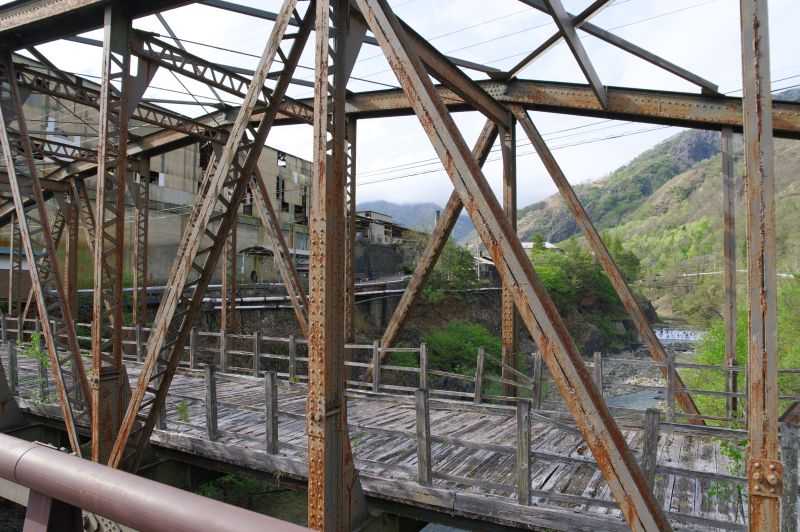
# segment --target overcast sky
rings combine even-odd
[[[723,93],[741,94],[741,66],[738,0],[616,0],[591,22],[718,84]],[[444,53],[508,70],[556,30],[549,17],[515,0],[390,0],[395,12]],[[453,189],[415,116],[400,118],[363,120],[358,123],[358,201],[381,199],[402,203],[430,201],[443,204]],[[632,157],[680,130],[675,128],[535,112],[533,118],[572,184],[600,178],[629,161]],[[191,52],[218,63],[252,68],[257,64],[272,23],[200,5],[191,5],[163,13],[164,17]],[[604,85],[698,92],[696,87],[580,31],[583,43]],[[800,10],[797,0],[770,0],[769,7],[771,65],[773,89],[800,85],[800,34],[797,30]],[[518,179],[520,208],[556,191],[525,137],[518,130]],[[98,48],[66,42],[42,45],[38,49],[64,70],[97,77],[100,71],[101,54]],[[586,82],[567,47],[561,43],[522,72],[520,78],[576,82]],[[399,85],[377,47],[364,44],[352,76],[368,81],[350,80],[349,90],[375,90]],[[145,95],[149,97],[191,100],[187,88],[200,102],[214,101],[207,88],[185,79],[182,86],[168,71],[159,71]],[[299,156],[311,158],[311,126],[291,126],[273,129],[266,144]],[[470,146],[483,126],[484,118],[476,113],[457,113],[455,118]],[[495,191],[500,192],[499,152],[493,153],[484,171]],[[134,27],[166,35],[166,31],[154,16],[134,21]],[[243,0],[239,3],[278,12],[279,0]],[[195,106],[170,106],[177,111],[197,117],[212,109]],[[567,10],[575,14],[590,4],[590,0],[564,0]],[[313,37],[300,65],[313,67]],[[312,96],[308,88],[294,87],[289,93],[296,97]],[[300,67],[295,77],[313,79],[313,70]],[[86,35],[102,39],[100,31]],[[224,99],[236,104],[236,99],[223,94]],[[226,52],[206,45],[235,50]],[[469,72],[476,80],[483,75]]]

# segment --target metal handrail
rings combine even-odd
[[[198,495],[80,458],[41,444],[30,442],[0,433],[0,477],[28,488],[36,493],[104,517],[138,530],[154,530],[189,531],[208,530],[238,532],[244,530],[302,531],[306,528]]]

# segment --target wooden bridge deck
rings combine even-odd
[[[353,393],[348,396],[348,416],[353,452],[367,495],[438,512],[502,524],[533,528],[627,530],[606,484],[580,434],[567,421],[559,422],[535,412],[531,424],[531,505],[519,505],[515,494],[517,427],[514,408],[433,399],[430,404],[433,481],[430,487],[417,483],[416,419],[413,397],[381,394]],[[155,431],[151,441],[155,445],[227,463],[302,479],[307,475],[305,420],[306,389],[302,384],[279,381],[279,453],[267,454],[264,379],[244,376],[217,374],[217,390],[219,439],[210,442],[206,434],[205,383],[199,371],[179,370],[172,384],[167,406],[166,427]],[[707,431],[697,432],[691,427],[663,424],[659,439],[655,493],[676,529],[733,530],[746,528],[746,496],[720,497],[710,493],[715,482],[727,480],[726,488],[741,482],[728,476],[728,463]],[[36,362],[19,356],[20,405],[39,416],[60,417],[57,406],[37,400]],[[635,453],[642,449],[642,429],[623,424],[625,436]],[[127,361],[132,384],[136,380],[140,365]]]

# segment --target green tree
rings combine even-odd
[[[422,296],[426,301],[433,302],[440,301],[448,291],[457,291],[472,288],[478,285],[478,281],[475,270],[475,260],[471,253],[465,248],[456,244],[452,238],[445,245],[430,276],[423,289]],[[424,251],[429,235],[415,231],[405,231],[400,248],[405,264],[404,270],[410,273],[414,270]]]

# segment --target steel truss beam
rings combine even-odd
[[[597,26],[588,22],[587,12],[593,7],[591,6],[577,16],[566,14],[573,28],[579,28],[589,34],[648,62],[662,69],[686,80],[702,88],[703,92],[711,94],[719,94],[717,85],[640,47]],[[540,11],[551,14],[544,0],[519,0]],[[527,58],[512,69],[511,76],[515,75],[530,62]],[[557,39],[551,44],[557,44]]]
[[[388,348],[393,345],[401,329],[405,324],[412,308],[418,298],[450,236],[463,208],[463,204],[458,194],[455,190],[449,198],[418,262],[410,280],[384,332],[381,343],[384,348]],[[485,163],[498,135],[498,126],[488,119],[472,151],[473,156],[481,167]],[[383,352],[382,357],[388,356]]]
[[[10,52],[3,57],[5,80],[9,90],[12,110],[10,115],[0,107],[0,138],[19,225],[21,246],[25,251],[45,343],[67,432],[73,452],[80,456],[81,452],[76,425],[78,420],[92,411],[88,403],[90,392],[75,331],[73,318],[67,300],[58,266],[55,260],[56,252],[51,233],[44,199],[30,142],[24,140],[25,154],[23,162],[27,167],[32,187],[32,199],[36,204],[36,209],[26,210],[16,177],[16,165],[8,134],[11,125],[15,120],[18,126],[14,132],[23,140],[29,137]],[[40,263],[36,258],[36,250],[42,250],[50,259]],[[54,302],[51,294],[55,294]]]
[[[289,298],[291,302],[303,336],[308,339],[308,301],[305,289],[302,284],[296,270],[291,253],[285,239],[269,193],[266,188],[260,170],[256,168],[249,185],[257,211],[272,246],[274,259],[277,264]]]
[[[656,336],[646,316],[631,291],[599,234],[549,148],[528,115],[521,107],[515,106],[512,110],[557,187],[565,203],[575,219],[590,248],[604,269],[608,277],[635,325],[642,339],[649,349],[654,360],[663,364],[662,371],[666,379],[668,374],[667,362],[669,357]],[[703,420],[699,418],[700,413],[690,395],[684,392],[676,392],[677,401],[689,418],[691,423],[702,424]],[[679,375],[674,375],[677,389],[686,389]]]
[[[346,140],[345,95],[350,63],[354,62],[359,47],[349,37],[351,25],[357,27],[349,11],[349,0],[318,0],[316,7],[316,37],[315,56],[317,89],[314,100],[314,131],[313,152],[314,176],[310,224],[309,317],[308,355],[309,377],[307,402],[308,466],[308,527],[318,530],[354,530],[368,515],[352,455],[347,427],[344,360],[345,314],[345,253],[346,231],[345,190],[348,166]],[[332,11],[334,31],[328,34]]]
[[[57,206],[56,212],[51,225],[50,232],[52,236],[54,249],[58,249],[65,226],[68,207],[64,194],[56,193],[54,196],[56,200]],[[23,320],[27,319],[30,314],[30,310],[35,303],[35,291],[32,286],[29,291],[23,311],[21,315]],[[42,253],[37,262],[39,271],[50,271],[53,267],[51,258],[46,253]]]
[[[772,125],[769,54],[768,11],[766,0],[740,0],[744,107],[744,144],[747,216],[748,312],[748,419],[749,449],[746,473],[748,484],[750,531],[771,531],[780,529],[780,499],[782,495],[783,471],[779,458],[777,329],[777,296],[774,155]]]
[[[634,530],[669,530],[670,526],[632,454],[595,385],[556,308],[535,272],[509,222],[503,213],[476,161],[471,155],[453,120],[426,74],[418,57],[405,44],[407,40],[399,24],[383,0],[357,0],[360,9],[378,40],[420,121],[444,165],[469,213],[483,242],[491,253],[503,281],[513,292],[518,310],[541,350],[557,385],[598,464],[630,527]]]
[[[286,34],[286,28],[297,0],[286,0],[268,41],[241,108],[232,126],[219,161],[209,167],[201,186],[196,205],[180,244],[177,258],[167,285],[174,289],[163,298],[154,320],[154,330],[148,343],[142,370],[113,448],[108,465],[136,470],[154,427],[193,324],[202,304],[202,299],[223,248],[243,196],[292,75],[312,27],[313,15],[307,15],[298,33]],[[245,134],[270,69],[279,53],[284,61],[284,70],[272,93],[254,138],[247,139]],[[282,42],[292,42],[288,54],[280,50]],[[125,452],[130,439],[130,453]],[[221,205],[221,211],[216,210],[217,203]],[[178,305],[184,307],[177,313]]]
[[[580,68],[590,85],[601,106],[606,109],[608,103],[608,94],[592,64],[578,36],[569,16],[563,6],[560,0],[544,0],[549,12],[577,62]]]
[[[346,127],[347,181],[345,187],[345,227],[346,243],[345,248],[346,252],[345,265],[345,318],[346,322],[345,333],[345,342],[351,343],[355,341],[355,290],[356,264],[355,257],[356,235],[356,214],[357,210],[356,193],[356,160],[357,120],[353,118],[346,118]]]
[[[509,79],[517,76],[521,70],[533,63],[536,59],[551,49],[563,39],[563,35],[561,31],[557,31],[548,38],[538,47],[524,58],[507,73]],[[570,22],[574,29],[580,28],[587,21],[598,14],[611,3],[611,0],[596,0],[576,16],[571,18]],[[545,6],[543,6],[546,13],[549,14]]]
[[[22,264],[22,245],[20,231],[19,220],[14,213],[11,215],[9,247],[10,264],[8,278],[8,315],[12,317],[19,317],[21,306],[21,286]]]
[[[134,189],[136,193],[134,204],[135,236],[133,244],[134,270],[133,280],[132,323],[140,325],[145,325],[147,321],[147,294],[148,272],[148,230],[149,208],[149,185],[150,157],[144,156],[136,160],[136,180]]]

